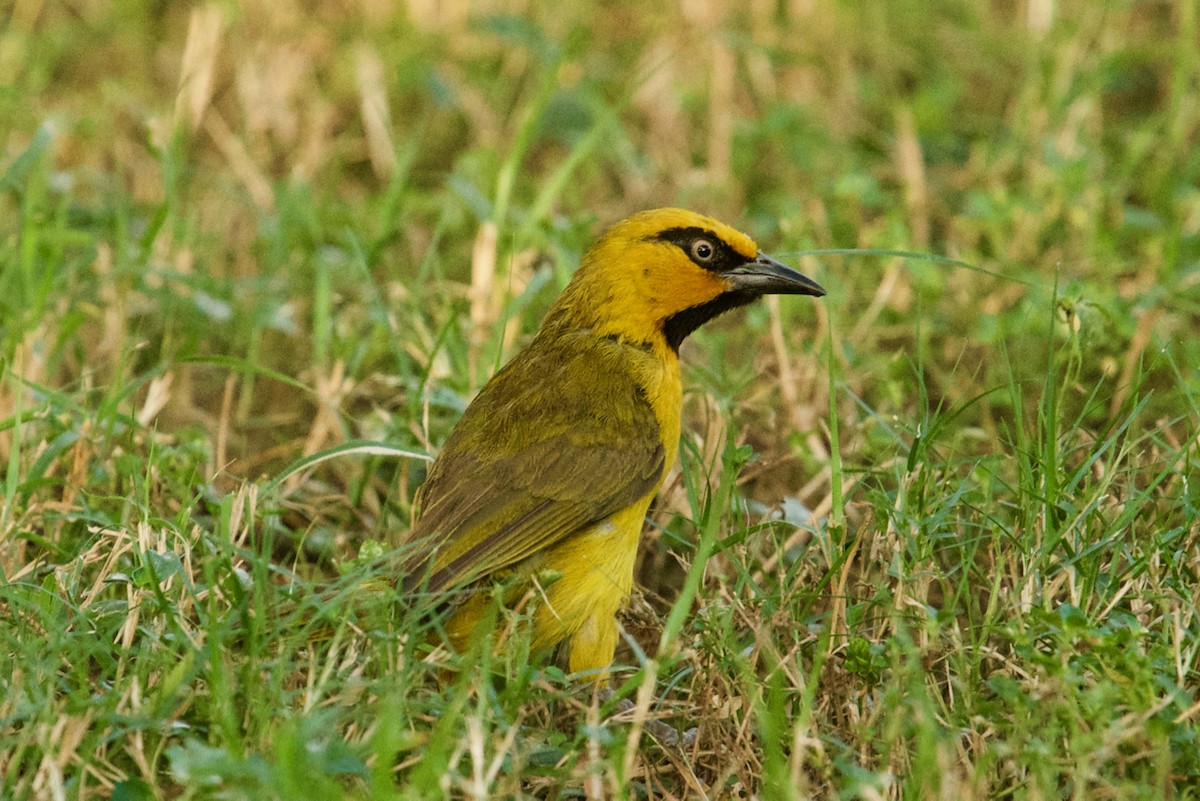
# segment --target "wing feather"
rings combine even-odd
[[[608,339],[579,335],[556,340],[550,348],[532,344],[488,383],[451,434],[418,494],[420,517],[404,540],[411,552],[406,562],[404,588],[413,589],[427,577],[432,591],[463,585],[496,571],[511,567],[585,529],[654,492],[661,483],[666,466],[658,421],[642,390],[623,345]]]

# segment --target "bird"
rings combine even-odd
[[[662,208],[638,212],[612,226],[586,251],[576,272],[548,311],[533,339],[483,386],[442,445],[414,499],[415,522],[401,538],[403,561],[399,583],[404,593],[456,598],[442,629],[452,647],[463,651],[494,603],[511,604],[523,596],[537,599],[530,623],[530,650],[542,653],[565,641],[570,672],[605,680],[620,636],[616,617],[632,589],[634,565],[647,511],[676,459],[681,431],[682,383],[679,348],[686,337],[705,322],[767,294],[826,295],[819,283],[760,252],[752,238],[715,219],[684,209]]]

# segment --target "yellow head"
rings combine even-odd
[[[632,343],[667,344],[673,351],[692,330],[721,313],[747,303],[764,294],[803,294],[821,296],[826,292],[813,281],[760,253],[754,241],[739,231],[716,220],[686,210],[667,208],[640,212],[614,225],[587,252],[577,273],[549,313],[542,328],[560,333],[570,328],[588,328],[600,336],[615,336]]]

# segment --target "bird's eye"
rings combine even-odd
[[[715,251],[713,244],[709,241],[705,239],[697,239],[692,244],[691,249],[691,253],[694,259],[699,262],[709,262],[713,258]]]

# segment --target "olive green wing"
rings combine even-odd
[[[404,541],[410,552],[405,562],[403,587],[410,590],[425,583],[431,591],[460,586],[518,563],[595,524],[657,490],[666,468],[659,424],[618,345],[603,341],[582,346],[526,350],[494,377],[467,410],[440,453],[418,495],[421,516]]]

